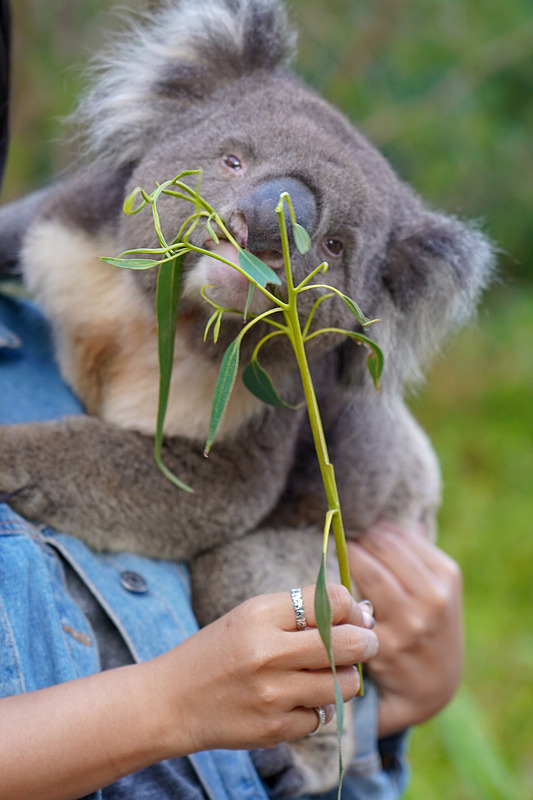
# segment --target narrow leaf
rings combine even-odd
[[[333,655],[331,639],[332,615],[326,580],[326,552],[322,554],[321,564],[316,584],[314,607],[317,627],[327,652],[335,686],[335,700],[337,724],[337,736],[339,748],[339,778],[342,783],[343,767],[341,746],[344,714],[344,704],[336,674],[336,668]]]
[[[122,258],[102,257],[99,259],[112,266],[117,267],[138,270],[144,270],[152,268],[160,263],[160,260],[136,258],[130,259]]]
[[[365,316],[356,302],[346,295],[345,294],[337,292],[342,299],[351,312],[362,326],[366,327],[377,320],[371,320]]]
[[[128,194],[125,199],[123,205],[123,210],[126,215],[131,215],[136,213],[146,206],[147,202],[144,198],[137,208],[134,208],[135,202],[137,197],[142,191],[140,187],[136,187],[133,191]]]
[[[211,223],[212,217],[213,216],[211,216],[207,218],[206,223],[206,229],[209,235],[213,240],[215,244],[219,244],[219,238],[215,231],[214,230]]]
[[[218,341],[222,318],[222,313],[224,312],[218,312],[218,315],[215,324],[213,335],[213,338],[215,345]]]
[[[240,351],[240,346],[242,339],[242,334],[239,334],[233,342],[228,347],[223,357],[215,389],[212,407],[210,423],[207,440],[205,446],[204,455],[208,455],[214,440],[222,418],[226,409],[234,386],[238,371]]]
[[[176,326],[181,277],[182,258],[180,257],[162,264],[159,270],[157,282],[156,297],[157,331],[160,380],[159,385],[159,397],[155,441],[155,459],[162,472],[175,484],[184,490],[190,492],[194,491],[189,486],[168,470],[162,461],[162,449],[164,421],[168,404],[173,363]]]
[[[243,382],[248,390],[264,403],[277,407],[294,408],[282,400],[277,393],[269,375],[260,364],[256,358],[253,358],[246,366],[243,372]]]
[[[367,358],[366,364],[375,386],[376,390],[379,391],[380,378],[383,370],[384,362],[384,358],[382,350],[373,340],[366,336],[356,332],[345,330],[344,333],[355,341],[366,344],[370,348],[370,352]]]
[[[207,339],[208,334],[211,327],[220,313],[217,309],[211,316],[205,326],[203,339],[205,343]]]
[[[253,296],[254,290],[254,284],[250,282],[248,291],[247,298],[243,314],[243,318],[244,322],[246,322]]]
[[[265,288],[267,284],[273,284],[280,285],[281,281],[278,275],[269,267],[256,256],[248,251],[243,250],[239,250],[238,258],[240,267],[243,269],[245,273],[259,285]]]
[[[303,226],[298,223],[293,223],[293,233],[296,246],[299,252],[303,255],[309,251],[311,244],[311,240],[309,235],[307,231]]]

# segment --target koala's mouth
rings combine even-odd
[[[237,265],[238,265],[238,252],[236,247],[226,239],[220,238],[218,244],[210,238],[205,242],[204,247],[215,254],[220,256]],[[284,263],[282,252],[272,249],[250,250],[243,246],[246,249],[259,259],[274,271],[279,271],[283,269]]]
[[[247,304],[250,282],[246,276],[231,265],[239,266],[237,249],[230,241],[220,238],[218,244],[210,237],[203,245],[213,256],[203,255],[187,274],[184,286],[184,296],[199,299],[203,293],[212,302],[224,308],[242,312]],[[260,250],[252,253],[273,270],[280,271],[283,266],[283,258],[280,252],[273,250]],[[270,307],[272,301],[259,290],[255,289],[249,309],[254,314],[260,313]]]

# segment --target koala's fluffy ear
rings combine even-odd
[[[257,70],[274,70],[292,57],[295,37],[288,25],[285,11],[279,0],[166,0],[160,10],[132,25],[131,30],[120,39],[114,38],[108,53],[97,62],[98,79],[73,117],[88,150],[100,160],[105,159],[115,166],[138,161],[165,129],[175,134],[179,128],[194,123],[194,117],[187,116],[187,110],[222,86]]]
[[[405,385],[419,381],[428,360],[442,344],[445,338],[474,314],[480,294],[492,277],[494,266],[494,252],[490,242],[475,226],[466,224],[453,217],[423,211],[394,231],[389,241],[385,257],[379,265],[379,296],[371,314],[381,320],[367,332],[382,347],[385,357],[383,384],[384,390],[401,391]],[[344,383],[350,384],[350,367],[346,353],[346,345],[342,345],[341,376]]]

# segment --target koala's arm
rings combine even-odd
[[[273,414],[268,410],[262,419],[253,422],[231,443],[215,443],[208,459],[203,457],[203,446],[177,437],[165,442],[163,457],[166,465],[194,489],[193,495],[175,487],[155,465],[152,437],[110,426],[93,417],[81,416],[52,422],[0,427],[0,492],[21,515],[84,539],[93,548],[104,550],[130,549],[145,555],[162,558],[186,559],[229,538],[235,538],[254,528],[276,503],[283,489],[291,463],[298,426],[298,415],[284,412]]]

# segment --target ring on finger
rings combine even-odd
[[[291,597],[296,619],[296,625],[298,630],[304,630],[307,626],[307,621],[305,611],[303,604],[303,600],[301,588],[298,587],[291,590]]]
[[[312,709],[316,712],[318,718],[318,722],[314,730],[307,735],[310,737],[316,735],[326,723],[326,713],[324,707],[319,706]]]
[[[373,604],[369,599],[363,599],[359,601],[359,606],[364,606],[366,611],[372,616],[375,616],[375,612]]]

